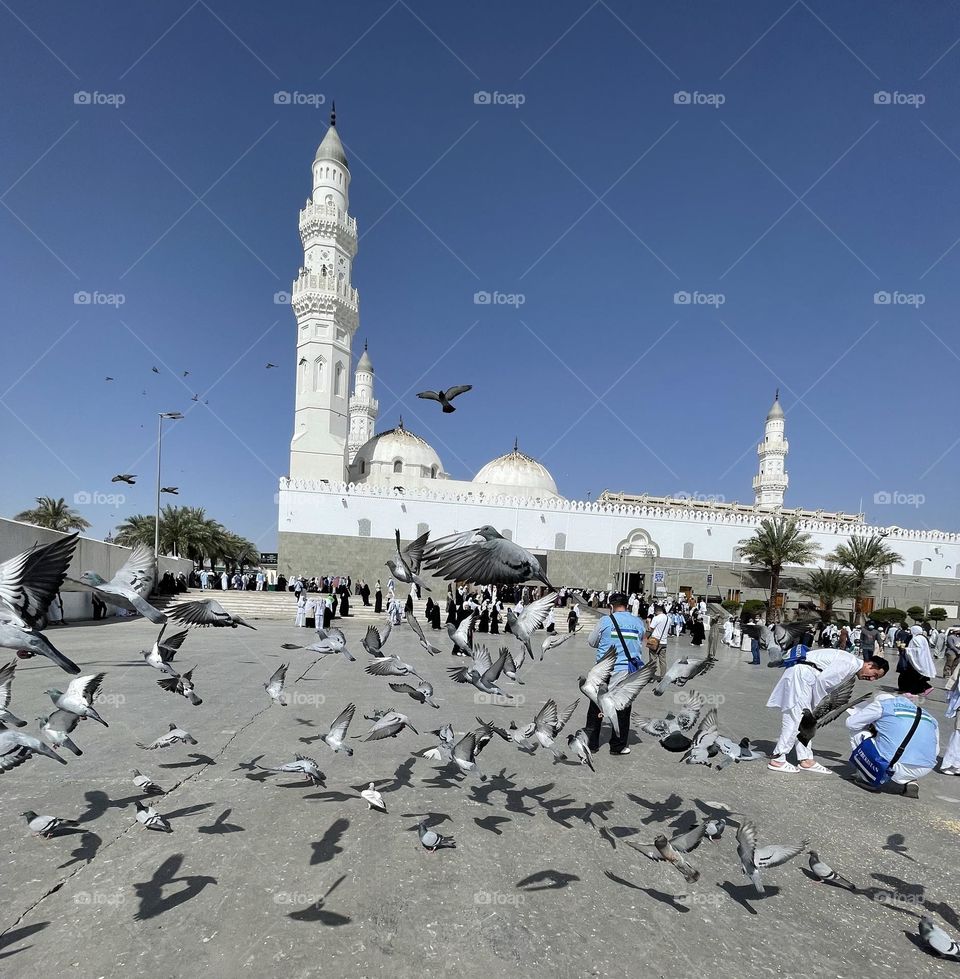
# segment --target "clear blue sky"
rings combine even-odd
[[[296,215],[310,191],[310,165],[334,98],[352,172],[351,206],[362,231],[354,283],[361,293],[360,343],[367,338],[377,370],[382,429],[403,420],[435,446],[452,476],[465,479],[514,442],[549,466],[564,495],[581,498],[608,488],[663,494],[683,491],[749,501],[763,419],[778,385],[787,417],[791,505],[865,511],[880,523],[953,529],[960,462],[956,426],[960,237],[960,22],[954,5],[879,2],[597,3],[290,2],[44,3],[0,2],[3,155],[0,159],[0,305],[4,326],[0,412],[6,463],[0,511],[11,515],[40,494],[110,493],[116,471],[140,474],[124,504],[80,507],[100,535],[131,512],[152,512],[156,411],[186,411],[164,440],[166,482],[181,486],[181,497],[271,550],[276,541],[275,481],[287,472],[295,365],[294,315],[272,297],[287,289],[302,260]],[[465,382],[476,385],[450,418],[411,398],[414,390]],[[474,304],[478,290],[523,295],[523,306]],[[277,91],[324,95],[324,106],[274,104]],[[875,505],[881,490],[923,496],[922,505]],[[676,292],[723,294],[723,305],[674,303]],[[75,304],[76,292],[123,295],[123,305]],[[523,104],[474,104],[477,91],[523,96]],[[877,292],[923,296],[923,304],[874,302]],[[97,104],[75,104],[75,92],[98,93]]]

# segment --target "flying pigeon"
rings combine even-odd
[[[335,752],[342,751],[350,757],[353,753],[353,749],[345,744],[346,732],[355,712],[356,706],[349,702],[332,723],[327,734],[320,739]]]
[[[185,697],[193,706],[200,706],[204,701],[196,694],[192,679],[192,674],[196,667],[182,674],[162,678],[157,680],[158,685],[166,691]]]
[[[172,828],[166,818],[160,814],[150,806],[145,806],[140,800],[136,800],[136,818],[139,823],[147,829],[169,833],[173,832]]]
[[[706,672],[715,664],[715,660],[708,656],[706,658],[689,656],[689,655],[680,658],[669,667],[661,680],[654,689],[655,696],[661,696],[671,684],[682,686],[696,675]]]
[[[697,724],[706,701],[700,693],[691,692],[685,704],[676,714],[670,713],[663,719],[647,719],[638,724],[641,730],[656,737],[665,749],[671,751],[686,751],[692,744],[690,736]]]
[[[714,747],[719,736],[718,723],[718,717],[716,708],[711,708],[702,718],[691,740],[691,745],[681,760],[689,764],[710,765],[709,759],[715,755],[720,750]]]
[[[47,717],[37,718],[41,733],[53,744],[54,748],[65,747],[77,756],[81,756],[83,753],[70,736],[81,720],[80,716],[72,712],[58,709],[54,711]]]
[[[153,373],[159,374],[160,373],[159,369],[155,366],[154,365],[151,369]]]
[[[425,546],[429,535],[429,530],[409,544],[405,550],[401,548],[400,532],[398,528],[395,532],[397,552],[395,558],[385,562],[391,573],[398,581],[408,584],[415,584],[423,590],[431,591],[419,576]]]
[[[496,662],[491,663],[489,654],[485,647],[478,644],[474,652],[474,664],[470,666],[448,668],[448,675],[458,683],[467,683],[471,684],[483,693],[512,699],[509,694],[504,693],[496,683],[503,670],[510,653],[502,649]]]
[[[369,741],[380,740],[398,736],[405,728],[409,728],[415,734],[420,734],[410,721],[407,715],[391,710],[378,720],[374,724],[364,737],[360,735],[354,737]]]
[[[12,661],[0,668],[0,722],[7,727],[24,727],[27,723],[14,715],[8,709],[12,695],[12,684],[15,674],[16,662]]]
[[[370,676],[393,676],[402,677],[410,675],[416,676],[421,680],[415,668],[403,662],[396,655],[377,659],[366,666],[365,671]]]
[[[40,630],[45,621],[45,615],[51,601],[64,581],[77,544],[78,534],[74,533],[46,545],[40,545],[16,555],[0,564],[0,647],[13,649],[21,659],[43,654],[67,673],[79,674],[81,669],[53,646]]]
[[[374,782],[370,782],[368,788],[360,792],[360,796],[368,803],[368,809],[376,809],[385,813],[388,811],[383,800],[382,794],[376,790]]]
[[[139,613],[156,624],[163,624],[167,621],[165,615],[147,602],[144,597],[149,593],[154,582],[154,550],[150,547],[139,543],[125,563],[109,582],[95,572],[89,571],[82,574],[79,582],[73,582],[93,592],[105,603]]]
[[[26,762],[35,754],[43,755],[62,764],[66,764],[66,760],[60,756],[46,744],[36,737],[16,731],[8,730],[0,723],[0,773],[8,771]]]
[[[561,645],[569,639],[572,638],[575,633],[558,634],[554,633],[547,636],[544,640],[541,646],[541,652],[540,661],[543,661],[545,653]]]
[[[39,815],[31,809],[20,814],[26,819],[29,828],[34,834],[48,840],[62,827],[79,827],[78,821],[53,816]]]
[[[481,780],[485,781],[486,777],[480,770],[476,760],[482,750],[491,739],[494,728],[490,725],[483,725],[482,727],[468,733],[459,741],[454,744],[451,754],[451,760],[463,774],[474,774],[479,776]]]
[[[206,599],[179,603],[170,608],[168,613],[170,618],[186,625],[201,627],[211,626],[236,628],[241,625],[256,631],[255,627],[248,623],[239,616],[229,612],[218,602],[214,599]]]
[[[333,628],[327,631],[318,626],[317,631],[320,641],[307,646],[303,646],[291,643],[283,643],[280,647],[286,650],[304,650],[323,655],[339,653],[350,662],[355,662],[355,658],[346,647],[346,637],[340,628]]]
[[[56,689],[49,689],[44,692],[48,695],[59,710],[66,711],[77,715],[82,718],[89,718],[96,721],[106,727],[110,726],[102,718],[93,706],[93,701],[106,674],[102,673],[94,675],[77,677],[69,683],[66,693]]]
[[[417,826],[420,843],[428,851],[433,852],[442,848],[455,848],[456,844],[454,838],[444,836],[427,827],[426,819],[421,819]]]
[[[275,368],[278,366],[276,365],[268,362],[265,367],[265,369],[270,369]]]
[[[706,823],[697,823],[691,829],[676,835],[669,841],[670,846],[681,854],[687,854],[698,847],[706,834]],[[662,849],[656,843],[650,844],[637,843],[628,840],[628,845],[640,852],[650,860],[657,861],[668,859],[664,854]]]
[[[526,654],[532,661],[534,658],[532,648],[532,638],[534,631],[542,626],[550,610],[555,604],[556,596],[553,592],[525,606],[518,616],[512,608],[508,608],[506,618],[511,633],[523,646]],[[522,666],[524,659],[522,655],[518,666]]]
[[[928,915],[922,915],[918,927],[919,935],[928,948],[938,956],[955,959],[960,959],[960,945],[942,929]]]
[[[287,706],[287,698],[284,692],[284,685],[288,664],[281,664],[272,675],[269,680],[264,686],[272,702],[276,703],[283,707]]]
[[[758,894],[762,896],[765,892],[761,880],[761,871],[767,868],[780,866],[799,854],[809,845],[809,840],[803,840],[798,843],[787,845],[772,844],[757,848],[757,826],[751,821],[743,821],[737,830],[738,855],[744,875],[750,878]]]
[[[405,683],[389,683],[389,687],[397,693],[406,694],[419,703],[428,705],[439,710],[440,705],[434,701],[433,697],[434,691],[433,685],[426,681],[422,680],[414,687]]]
[[[552,590],[552,586],[535,556],[519,545],[501,535],[492,526],[486,525],[471,531],[436,540],[424,552],[425,565],[445,580],[469,581],[479,585],[520,584],[533,580],[540,581]]]
[[[152,750],[169,747],[175,744],[182,743],[192,745],[198,744],[198,741],[194,738],[186,731],[178,727],[176,724],[170,723],[168,733],[159,737],[154,741],[148,745],[136,741],[137,746],[146,750]]]
[[[427,749],[422,753],[423,757],[442,762],[448,763],[452,761],[452,753],[455,742],[455,734],[451,725],[448,722],[439,729],[430,732],[438,737],[440,742],[436,747]]]
[[[819,615],[812,615],[786,624],[776,623],[771,625],[744,623],[742,627],[745,634],[759,641],[761,649],[768,651],[768,667],[782,666],[785,654],[796,645],[812,624],[820,621]]]
[[[809,866],[814,875],[821,881],[832,884],[847,890],[855,892],[858,890],[856,886],[839,874],[831,867],[820,859],[819,854],[815,851],[811,850],[809,854]]]
[[[442,651],[428,641],[419,622],[411,610],[408,609],[405,614],[405,620],[417,637],[420,646],[428,652],[431,656],[439,654]]]
[[[115,475],[111,478],[111,482],[122,482],[129,485],[135,485],[137,477],[135,474],[130,474],[124,473]]]
[[[530,725],[521,732],[525,738],[531,739],[535,750],[537,746],[543,747],[551,751],[556,760],[563,760],[566,756],[554,746],[555,740],[571,717],[578,706],[579,701],[575,701],[568,706],[561,715],[555,701],[549,698],[541,708]]]
[[[618,712],[623,710],[633,702],[644,687],[655,679],[655,663],[651,662],[634,673],[627,675],[613,687],[608,686],[608,681],[603,683],[599,689],[597,701],[598,706],[618,737],[620,733],[619,728]]]
[[[322,785],[325,781],[325,774],[320,770],[317,762],[313,759],[297,753],[293,762],[289,762],[277,767],[257,766],[260,770],[276,773],[283,773],[302,774],[310,785]]]
[[[473,634],[474,624],[478,613],[475,611],[467,616],[456,626],[452,623],[447,623],[446,629],[449,637],[453,643],[457,655],[473,656]]]
[[[114,380],[114,378],[110,376],[106,376],[104,380],[108,382],[109,382]]]
[[[451,403],[453,399],[473,389],[471,384],[454,386],[447,389],[438,391],[428,390],[420,392],[416,395],[419,399],[436,401],[442,405],[442,409],[444,413],[453,413],[456,409]]]
[[[392,631],[392,625],[388,620],[383,626],[379,627],[373,625],[369,626],[361,643],[364,648],[369,654],[375,658],[380,658],[385,656],[383,649]]]
[[[855,700],[851,698],[857,678],[854,674],[829,692],[816,706],[813,711],[804,709],[798,728],[797,740],[804,745],[809,745],[817,731],[844,714],[847,709],[867,699],[871,696],[868,692]]]
[[[173,635],[163,638],[163,629],[150,650],[141,650],[141,654],[148,665],[172,676],[177,676],[176,671],[171,664],[176,654],[189,634],[188,630],[184,630]]]
[[[161,487],[161,493],[173,495],[179,495],[179,488],[174,486]]]
[[[684,878],[689,883],[696,882],[700,876],[700,872],[687,862],[682,852],[665,835],[659,835],[654,842],[654,846],[659,854],[661,859],[671,864]]]
[[[157,783],[147,776],[143,775],[138,769],[133,769],[132,772],[134,783],[143,794],[148,795],[161,795],[165,792]]]
[[[567,740],[568,746],[577,758],[581,765],[587,765],[591,771],[596,771],[592,758],[592,754],[589,748],[588,737],[585,730],[579,729],[573,734],[569,735]]]
[[[524,685],[524,681],[518,677],[519,668],[513,656],[507,647],[502,647],[498,650],[501,655],[506,653],[506,661],[503,670],[503,675],[512,681],[520,685]]]

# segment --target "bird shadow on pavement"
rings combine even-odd
[[[339,853],[343,852],[343,847],[339,846],[340,841],[350,824],[348,819],[340,818],[332,823],[325,832],[322,840],[310,843],[313,851],[310,861],[310,865],[316,865],[333,860]]]
[[[613,807],[612,799],[595,803],[584,803],[582,807],[577,807],[548,811],[548,818],[567,828],[572,828],[571,819],[578,819],[592,828],[596,828],[593,820],[595,816],[603,821],[607,821],[607,814]],[[555,802],[560,805],[568,804],[574,800],[571,799],[562,799]]]
[[[732,899],[749,913],[756,916],[759,912],[748,902],[753,901],[763,901],[780,893],[779,887],[764,884],[765,893],[760,896],[752,884],[736,885],[728,881],[726,881],[717,885],[728,894]]]
[[[303,726],[310,727],[316,727],[316,723],[314,720],[297,717],[298,718],[294,718],[295,722]]]
[[[303,800],[312,800],[338,802],[344,802],[358,798],[357,796],[333,790],[327,790],[319,792],[313,793],[303,796]],[[288,783],[284,786],[277,787],[305,787],[302,781],[298,783]],[[362,788],[366,788],[368,784],[364,784]]]
[[[164,818],[169,821],[197,813],[212,807],[215,803],[211,803],[197,804],[169,812],[163,814]]]
[[[244,827],[226,822],[232,811],[230,807],[221,813],[212,824],[205,826],[198,826],[197,832],[207,835],[221,835],[245,831]]]
[[[888,835],[886,843],[881,849],[892,852],[913,862],[917,861],[906,853],[905,836],[899,832]]]
[[[154,872],[150,880],[132,885],[140,903],[133,920],[145,920],[156,917],[194,898],[209,884],[217,885],[217,879],[211,876],[195,875],[174,876],[180,868],[184,859],[183,854],[174,854],[165,860]],[[163,892],[165,887],[174,884],[185,884],[183,888],[165,897]]]
[[[189,756],[192,760],[170,763],[160,764],[156,767],[164,769],[176,769],[206,765],[216,765],[214,759],[207,755],[194,752],[191,752]]]
[[[650,810],[649,814],[641,819],[642,824],[661,823],[677,815],[683,804],[683,799],[674,792],[661,803],[650,801],[628,792],[626,797],[637,805]]]
[[[499,836],[503,834],[503,830],[497,828],[500,823],[508,823],[512,821],[509,817],[493,815],[492,814],[481,818],[476,816],[473,821],[480,828]]]
[[[342,882],[347,875],[343,875],[331,886],[325,894],[316,901],[294,912],[291,912],[286,916],[296,921],[311,923],[318,923],[333,927],[344,925],[350,923],[351,917],[327,910],[324,905],[328,897]]]
[[[937,959],[942,957],[937,955],[931,950],[917,933],[905,930],[903,933],[910,942],[929,957]]]
[[[872,878],[883,884],[887,885],[887,891],[901,900],[918,904],[922,903],[925,887],[921,884],[908,882],[892,875],[877,873],[873,873]]]
[[[75,863],[81,863],[88,864],[92,862],[102,844],[102,839],[97,834],[81,829],[82,836],[79,845],[71,851],[71,860],[59,865],[58,869],[64,869],[71,866]]]
[[[935,903],[928,900],[924,900],[923,905],[929,911],[938,915],[954,929],[960,929],[960,915],[949,905],[944,902]]]
[[[546,869],[530,875],[517,882],[515,887],[528,893],[546,890],[558,890],[567,887],[570,883],[581,880],[579,876],[552,869]]]
[[[600,827],[599,833],[602,838],[611,845],[613,849],[617,849],[617,842],[626,837],[635,835],[640,832],[637,828],[625,826],[615,826],[613,827]]]
[[[14,944],[44,929],[49,926],[50,922],[38,922],[38,923],[13,929],[0,936],[0,950],[6,949],[10,945]],[[0,951],[0,959],[10,957],[34,947],[29,945],[22,948],[14,949],[7,951]]]
[[[77,817],[77,822],[84,823],[95,821],[109,809],[113,808],[122,809],[126,808],[142,797],[140,794],[132,795],[121,799],[111,800],[103,790],[89,790],[83,794],[88,809]]]

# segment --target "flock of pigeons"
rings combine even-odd
[[[80,676],[80,668],[55,648],[42,631],[49,602],[65,582],[77,541],[76,534],[33,548],[0,563],[0,644],[25,659],[42,654],[74,677],[65,690],[47,689],[54,710],[37,720],[43,740],[22,731],[27,724],[10,711],[16,660],[0,667],[0,774],[41,756],[66,765],[59,748],[83,755],[72,736],[83,721],[108,726],[95,705],[105,674]],[[153,551],[141,545],[109,582],[89,571],[69,586],[93,591],[106,603],[140,614],[163,627],[151,649],[141,651],[146,664],[163,675],[156,681],[162,689],[198,707],[202,704],[190,671],[178,672],[175,661],[192,627],[256,628],[211,599],[181,603],[162,613],[146,601],[155,575]],[[398,580],[426,588],[419,576],[423,567],[446,579],[468,580],[481,585],[514,584],[537,579],[551,587],[534,556],[488,526],[428,542],[428,533],[402,549],[398,530],[396,555],[387,563]],[[562,709],[548,698],[526,726],[504,726],[476,717],[477,727],[458,733],[450,722],[430,731],[438,741],[419,755],[485,781],[477,759],[490,741],[496,737],[530,755],[542,748],[558,763],[568,761],[597,770],[584,729],[567,733],[565,753],[562,736],[580,704],[579,697]],[[534,660],[533,639],[555,601],[552,593],[506,615],[514,647],[501,646],[495,658],[474,636],[475,614],[446,629],[457,653],[471,662],[447,669],[449,682],[468,685],[485,694],[512,700],[506,681],[520,685],[527,660]],[[747,737],[738,741],[720,734],[717,709],[702,695],[690,690],[682,709],[663,718],[645,718],[638,727],[688,764],[722,769],[731,763],[747,762],[761,757]],[[392,626],[369,626],[360,644],[370,659],[363,672],[416,704],[439,710],[434,686],[415,665],[388,651]],[[609,648],[578,683],[579,689],[619,734],[619,714],[656,680],[653,663],[615,679],[616,648]],[[650,844],[628,843],[650,860],[668,862],[689,884],[701,877],[689,856],[705,839],[717,844],[734,812],[698,821],[694,827],[670,838],[661,834]],[[347,737],[357,706],[348,702],[317,739],[335,753],[354,754],[349,740],[373,742],[419,731],[410,715],[391,707],[364,716],[372,725],[363,734]],[[735,838],[741,870],[763,896],[762,873],[790,861],[809,847],[808,839],[789,844],[759,844],[756,823],[741,817]],[[671,684],[682,686],[714,666],[721,629],[712,628],[706,656],[681,656],[652,690],[661,696]],[[284,650],[304,649],[316,655],[297,680],[301,681],[325,655],[356,662],[342,630],[317,628],[318,642],[305,647],[284,642]],[[326,777],[315,759],[301,754],[274,766],[249,765],[264,772],[300,775],[309,786],[325,785]],[[919,924],[920,938],[933,953],[960,959],[960,946],[926,915]],[[841,714],[850,698],[851,690],[841,691],[807,720],[806,736]],[[75,821],[29,811],[22,813],[31,831],[46,840]],[[173,723],[152,742],[136,744],[149,752],[198,741],[185,729]],[[439,834],[423,817],[417,826],[421,846],[430,852],[456,847],[455,838]],[[170,822],[147,802],[136,800],[136,820],[146,829],[172,833]],[[271,704],[288,705],[287,664],[281,665],[263,686]],[[850,890],[857,888],[810,850],[810,871],[820,881]],[[134,768],[131,779],[145,800],[163,794],[163,788],[149,776]],[[428,640],[412,611],[405,618],[422,649],[432,658],[442,652]],[[373,781],[359,795],[370,809],[388,812],[382,795]],[[539,659],[569,637],[548,635],[541,645]],[[189,627],[166,637],[168,619]],[[714,605],[710,611],[720,619],[728,613]]]

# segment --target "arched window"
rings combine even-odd
[[[402,473],[403,469],[403,465],[402,461],[398,459],[394,461],[393,466],[393,471],[396,475]]]
[[[307,371],[307,362],[304,357],[299,363],[299,367],[298,388],[300,392],[306,391]]]
[[[436,465],[432,465],[430,472],[430,479],[436,479],[438,472],[438,468]]]
[[[365,460],[361,460],[359,464],[359,471],[360,475],[366,475],[366,465]]]
[[[566,546],[566,533],[560,532],[555,535],[554,550],[565,550]]]
[[[360,518],[358,521],[358,536],[363,537],[371,537],[371,521],[366,518]]]
[[[334,375],[334,392],[337,397],[343,397],[344,371],[342,363],[338,362],[335,368]]]
[[[688,542],[683,544],[683,559],[692,559],[694,554],[694,546],[692,542]]]
[[[314,362],[313,369],[313,390],[317,392],[322,391],[324,384],[324,367],[325,365],[323,357],[317,357]]]
[[[915,576],[921,576],[923,569],[923,560],[917,560],[913,562],[913,567],[912,574]]]

